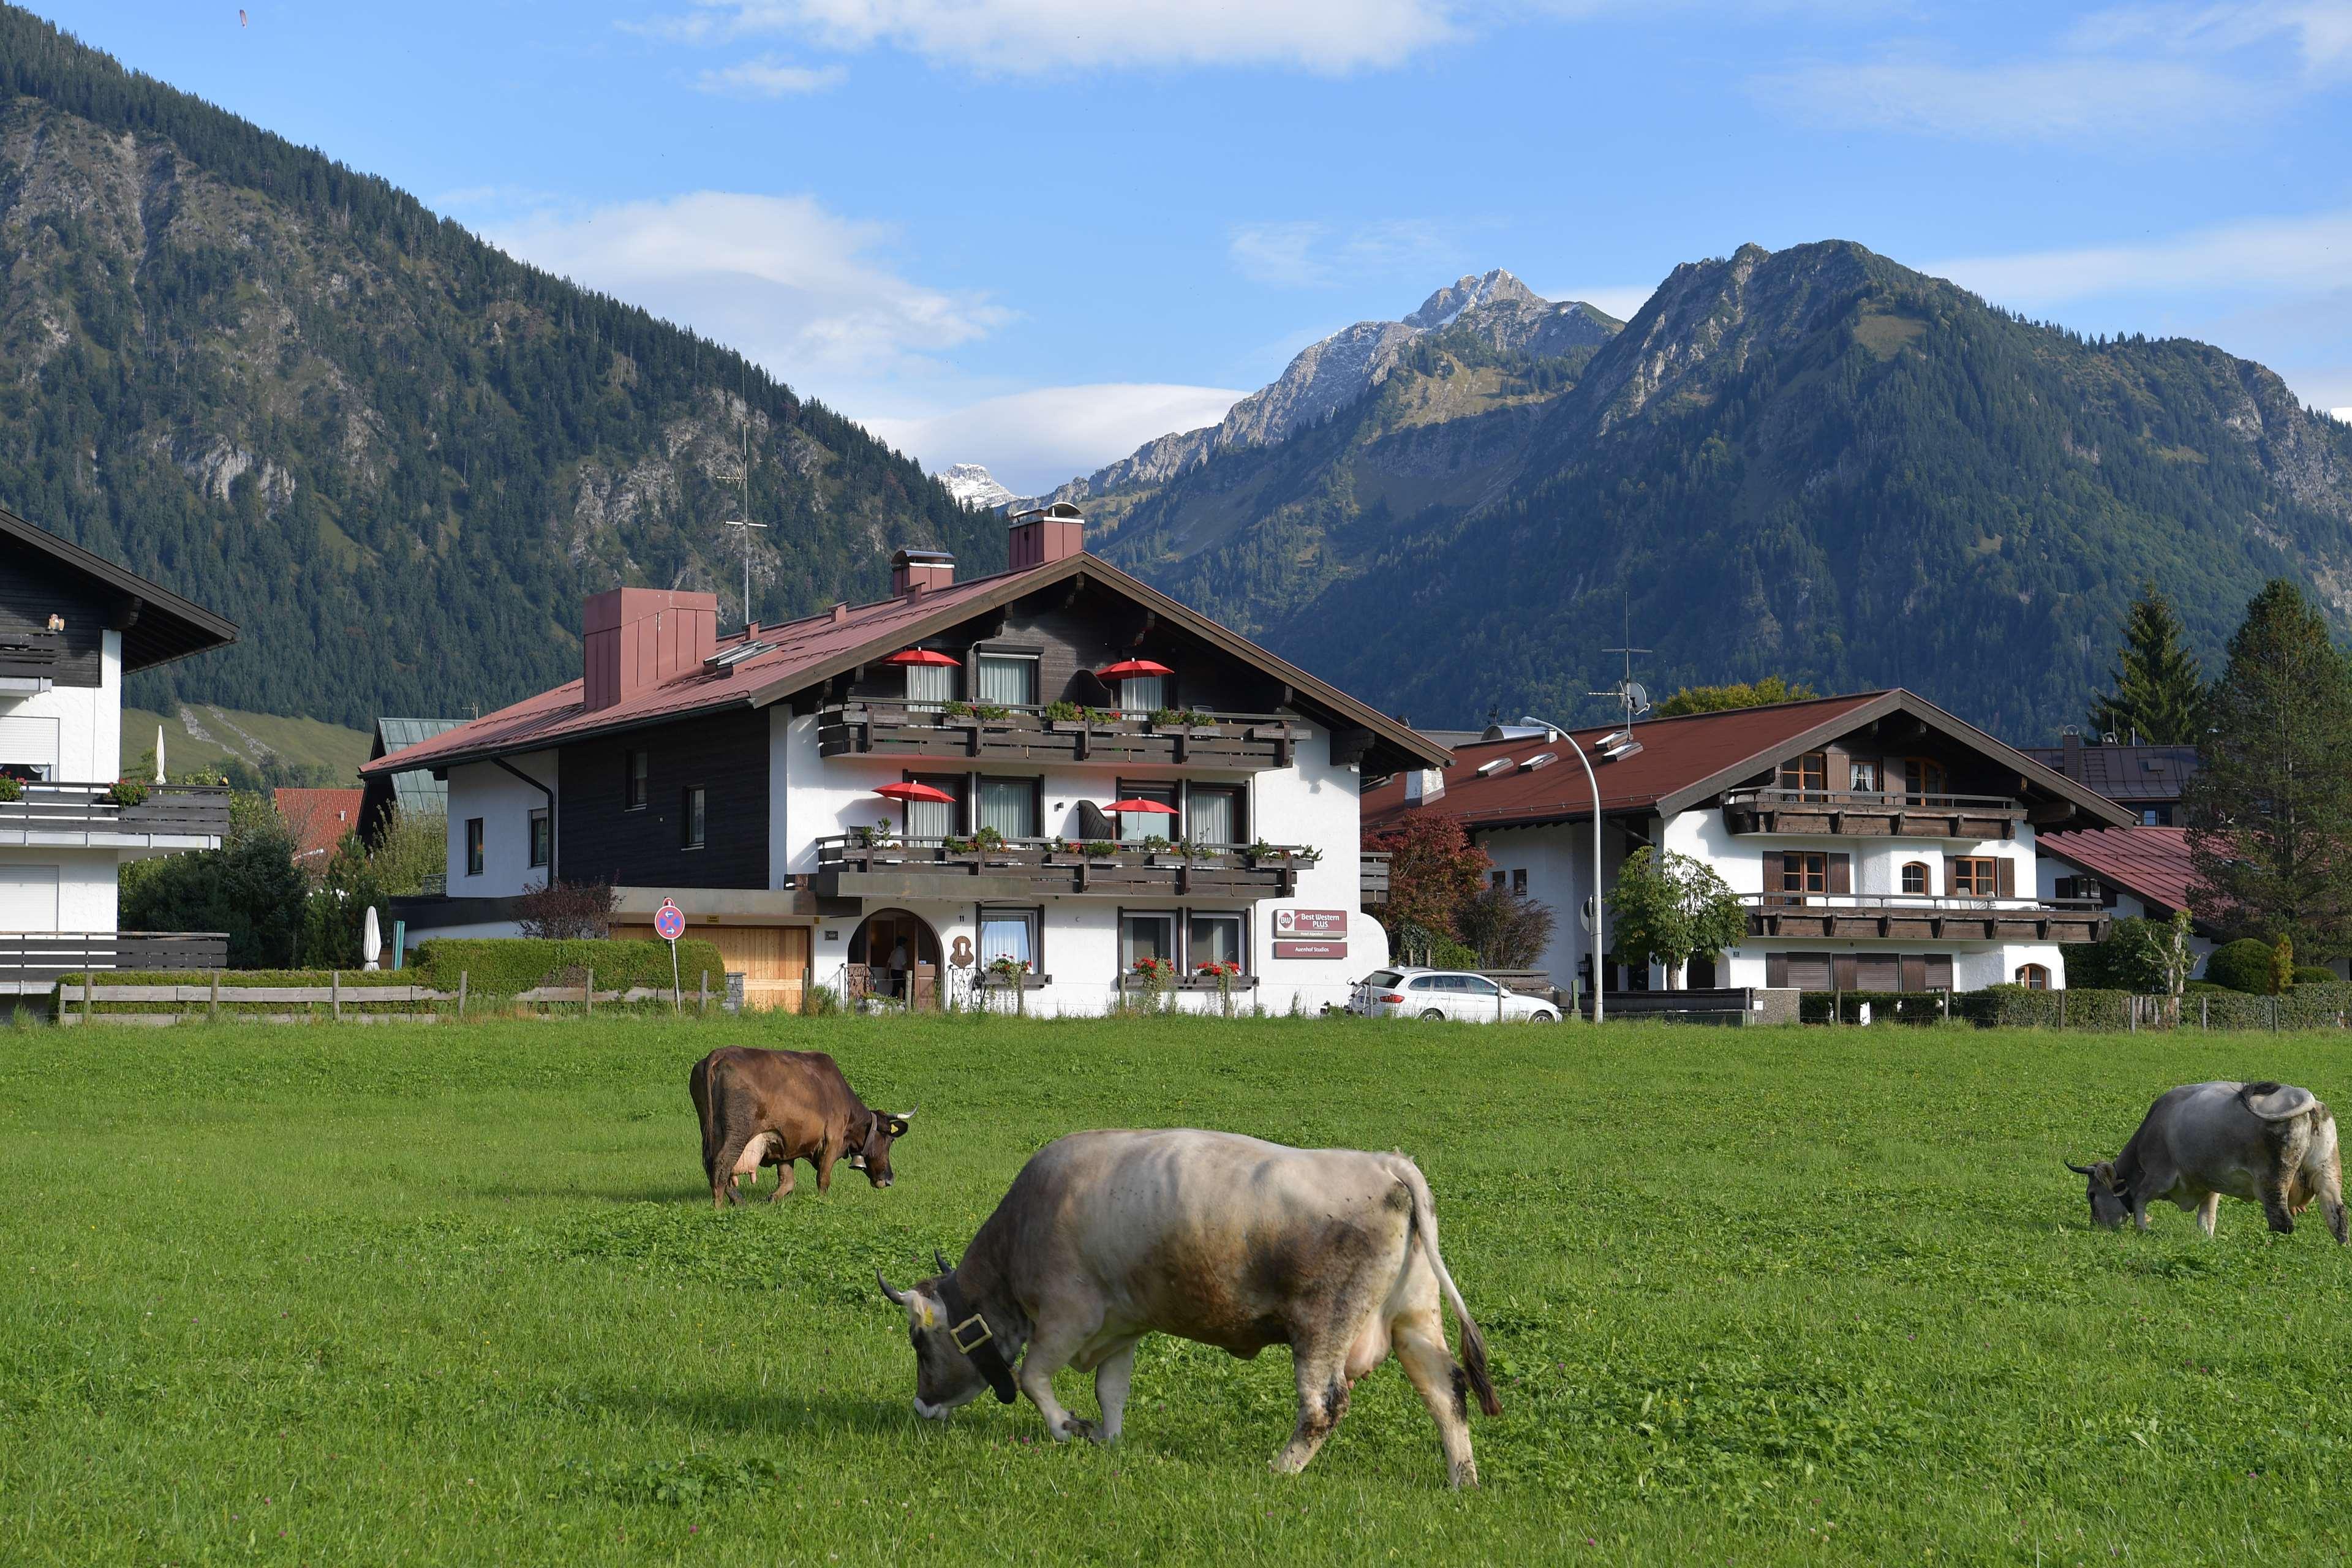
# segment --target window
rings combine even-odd
[[[625,795],[624,808],[627,810],[644,809],[648,804],[648,752],[641,750],[631,750],[625,752]]]
[[[1039,835],[1037,795],[1037,781],[1025,778],[983,778],[979,781],[975,830],[992,828],[1007,840],[1036,838]]]
[[[1040,910],[1031,909],[982,908],[979,915],[980,936],[978,963],[983,973],[1000,958],[1028,963],[1032,973],[1042,973],[1042,955],[1040,944]]]
[[[1237,912],[1195,912],[1189,916],[1189,963],[1194,970],[1210,963],[1231,963],[1246,972],[1248,965],[1243,937],[1243,917]]]
[[[1997,886],[1997,861],[1991,857],[1954,857],[1950,862],[1951,885],[1948,892],[1955,897],[1990,898],[1995,896]]]
[[[2173,812],[2169,805],[2144,807],[2140,814],[2143,826],[2171,826]]]
[[[529,826],[530,865],[533,868],[542,868],[548,866],[550,859],[551,837],[551,825],[547,809],[541,808],[530,811]]]
[[[1120,966],[1123,973],[1133,973],[1136,964],[1144,959],[1155,959],[1174,962],[1176,918],[1172,913],[1123,913],[1120,918]]]
[[[1825,852],[1790,851],[1781,854],[1780,890],[1787,893],[1825,893],[1828,889],[1827,856]]]
[[[1185,837],[1192,842],[1208,845],[1228,845],[1242,842],[1240,792],[1236,789],[1193,786],[1187,793],[1185,802]]]
[[[2015,973],[2016,983],[2029,989],[2038,991],[2050,989],[2051,973],[2046,967],[2039,964],[2030,963],[2019,966]]]
[[[485,845],[484,819],[479,817],[467,819],[465,833],[466,874],[469,876],[480,876],[484,871]]]
[[[2054,885],[2054,895],[2061,900],[2077,900],[2106,902],[2104,887],[2098,878],[2084,875],[2059,877]]]
[[[1905,864],[1901,868],[1901,891],[1906,895],[1926,895],[1931,892],[1929,869],[1926,864],[1915,861]]]
[[[1779,772],[1779,786],[1781,790],[1813,793],[1825,792],[1827,785],[1826,754],[1822,752],[1811,752],[1781,763]]]
[[[1877,793],[1882,787],[1880,761],[1875,758],[1853,758],[1850,763],[1851,791],[1861,794]]]
[[[1511,890],[1515,895],[1525,896],[1528,890],[1528,875],[1525,868],[1514,868],[1511,872]]]
[[[953,700],[956,667],[941,665],[910,665],[906,668],[906,696],[909,706],[927,710],[935,710]]]
[[[906,802],[904,836],[909,840],[938,840],[959,834],[965,780],[956,775],[921,776],[908,781],[928,784],[952,797],[947,801],[911,801]]]
[[[1906,769],[1909,795],[1915,797],[1939,795],[1946,792],[1947,784],[1946,770],[1941,763],[1923,757],[1906,758]]]
[[[1118,837],[1122,841],[1135,842],[1156,837],[1166,838],[1172,837],[1176,828],[1175,820],[1170,816],[1158,813],[1129,812],[1118,815]],[[1155,802],[1175,807],[1175,790],[1172,784],[1122,782],[1118,786],[1119,799],[1138,799]]]
[[[688,786],[682,789],[681,805],[680,846],[686,849],[698,849],[704,847],[706,840],[706,790],[700,786]]]
[[[1506,874],[1504,870],[1498,868],[1490,871],[1490,887],[1495,890],[1500,890],[1506,886]]]
[[[1038,657],[1033,654],[982,653],[978,658],[976,702],[1010,707],[1033,707],[1037,702]]]
[[[1501,987],[1495,983],[1481,976],[1471,974],[1460,974],[1450,977],[1451,988],[1486,998],[1492,998],[1499,994]]]
[[[1147,714],[1167,707],[1167,677],[1151,675],[1126,678],[1120,684],[1120,701],[1122,709],[1131,714]]]
[[[1435,991],[1448,988],[1445,983],[1447,977],[1433,975],[1423,975],[1412,982],[1408,989],[1418,991]]]

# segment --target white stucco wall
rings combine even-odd
[[[0,693],[0,763],[51,763],[53,783],[109,784],[121,777],[121,658],[120,632],[107,631],[102,636],[100,685],[94,688],[58,686],[46,692],[21,696]]]
[[[1247,792],[1246,824],[1250,838],[1322,849],[1322,860],[1299,869],[1294,898],[1249,901],[1206,898],[1145,901],[1131,895],[1062,895],[1023,900],[1043,908],[1044,971],[1055,983],[1026,996],[1029,1012],[1097,1016],[1118,1002],[1118,916],[1121,909],[1243,910],[1258,989],[1235,1003],[1279,1013],[1344,1003],[1356,979],[1389,960],[1385,932],[1360,909],[1360,776],[1355,765],[1332,763],[1328,731],[1308,728],[1296,747],[1292,769],[1219,775],[1182,774],[1196,783],[1235,784]],[[872,792],[908,771],[957,771],[952,764],[850,756],[819,757],[814,716],[782,725],[783,759],[771,858],[787,872],[814,871],[817,838],[900,817],[898,808]],[[982,769],[991,776],[1042,778],[1046,834],[1076,837],[1078,802],[1108,805],[1120,783],[1176,779],[1177,770],[1122,765],[1027,767],[991,760]],[[1347,956],[1325,961],[1274,957],[1277,913],[1285,908],[1347,912]],[[821,921],[812,945],[812,982],[837,988],[859,916]],[[977,942],[977,904],[911,901],[902,906],[932,924],[946,954],[960,935]],[[1215,1010],[1217,995],[1179,993],[1176,1005]]]
[[[453,898],[512,896],[545,886],[549,868],[530,866],[530,816],[549,805],[545,795],[491,763],[478,763],[452,767],[448,779],[446,891]],[[559,783],[557,752],[547,751],[506,759],[517,769],[552,786]],[[466,836],[467,820],[478,817],[484,822],[484,862],[479,876],[467,873]]]

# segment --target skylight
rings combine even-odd
[[[1515,764],[1512,759],[1505,757],[1480,765],[1475,771],[1478,777],[1491,777],[1512,769]]]
[[[774,650],[779,645],[765,640],[742,644],[713,656],[705,661],[706,668],[716,670],[727,668],[743,661]]]

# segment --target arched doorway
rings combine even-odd
[[[904,909],[887,909],[868,914],[851,936],[847,958],[847,990],[852,1000],[867,994],[901,1000],[910,1010],[930,1010],[938,1007],[940,948],[937,934],[927,921]]]

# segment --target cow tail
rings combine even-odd
[[[698,1112],[702,1142],[702,1159],[707,1180],[716,1180],[712,1166],[715,1154],[711,1117],[709,1074],[709,1059],[707,1056],[696,1063],[689,1074],[689,1090]]]
[[[1461,1354],[1465,1372],[1486,1415],[1500,1415],[1500,1406],[1490,1377],[1485,1340],[1441,1256],[1433,1197],[1423,1174],[1410,1158],[1399,1154],[1395,1159],[1392,1171],[1409,1192],[1412,1205],[1412,1216],[1425,1258],[1458,1321]]]

